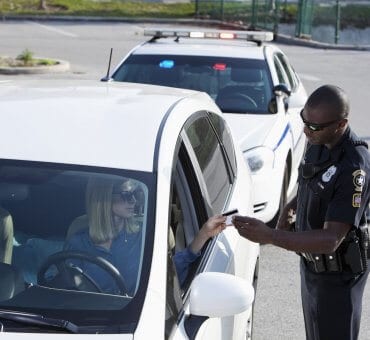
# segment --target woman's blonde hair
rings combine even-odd
[[[114,222],[112,210],[112,195],[115,188],[120,188],[124,183],[132,181],[130,179],[124,178],[117,180],[118,179],[98,178],[91,178],[87,184],[86,195],[86,206],[89,223],[89,235],[92,241],[98,244],[106,242],[115,238],[120,231],[115,225]],[[124,227],[126,232],[131,233],[139,232],[139,226],[132,217],[124,220]]]

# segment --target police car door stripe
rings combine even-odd
[[[291,130],[290,125],[289,123],[288,123],[284,130],[282,135],[279,140],[277,144],[273,149],[274,152],[280,145],[284,139],[288,132],[289,131]]]

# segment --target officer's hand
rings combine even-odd
[[[260,243],[262,244],[271,243],[271,239],[273,230],[260,220],[245,216],[241,216],[237,215],[233,217],[233,223],[240,235],[254,242]]]

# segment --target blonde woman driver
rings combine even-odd
[[[124,179],[118,183],[108,179],[96,178],[89,180],[86,192],[86,205],[88,221],[88,226],[70,237],[65,246],[65,250],[73,250],[85,252],[106,259],[118,269],[125,281],[129,295],[133,295],[136,287],[140,258],[141,258],[142,232],[141,226],[134,218],[136,201],[135,194],[136,185],[131,179]],[[183,250],[178,252],[174,255],[174,260],[181,285],[185,281],[190,264],[197,259],[203,246],[207,240],[221,232],[225,227],[225,216],[218,215],[210,218],[201,228],[191,244]],[[109,274],[94,264],[89,262],[73,260],[89,277],[93,279],[105,293],[118,293],[117,287]]]

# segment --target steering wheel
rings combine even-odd
[[[127,290],[125,282],[121,274],[115,266],[108,261],[101,257],[94,256],[87,253],[75,251],[61,251],[49,256],[47,260],[41,265],[37,275],[37,280],[40,285],[49,286],[51,281],[56,281],[56,286],[65,285],[81,290],[84,290],[78,287],[84,285],[95,291],[104,292],[96,281],[76,266],[66,263],[66,259],[75,259],[89,262],[98,266],[111,276],[117,285],[120,295],[127,295]],[[52,266],[56,267],[58,271],[60,280],[55,280],[56,275],[52,280],[48,280],[45,275]],[[76,277],[83,280],[83,284],[77,282]]]
[[[221,99],[221,97],[218,101],[217,99],[216,102],[220,107],[223,112],[244,112],[250,109],[257,109],[258,107],[257,103],[249,96],[243,93],[237,92],[234,93],[230,93],[226,96]]]
[[[244,103],[242,104],[248,103],[247,106],[248,107],[258,108],[258,106],[256,102],[249,96],[243,93],[236,92],[238,93],[234,93],[230,94],[229,99],[230,100],[241,101]]]

